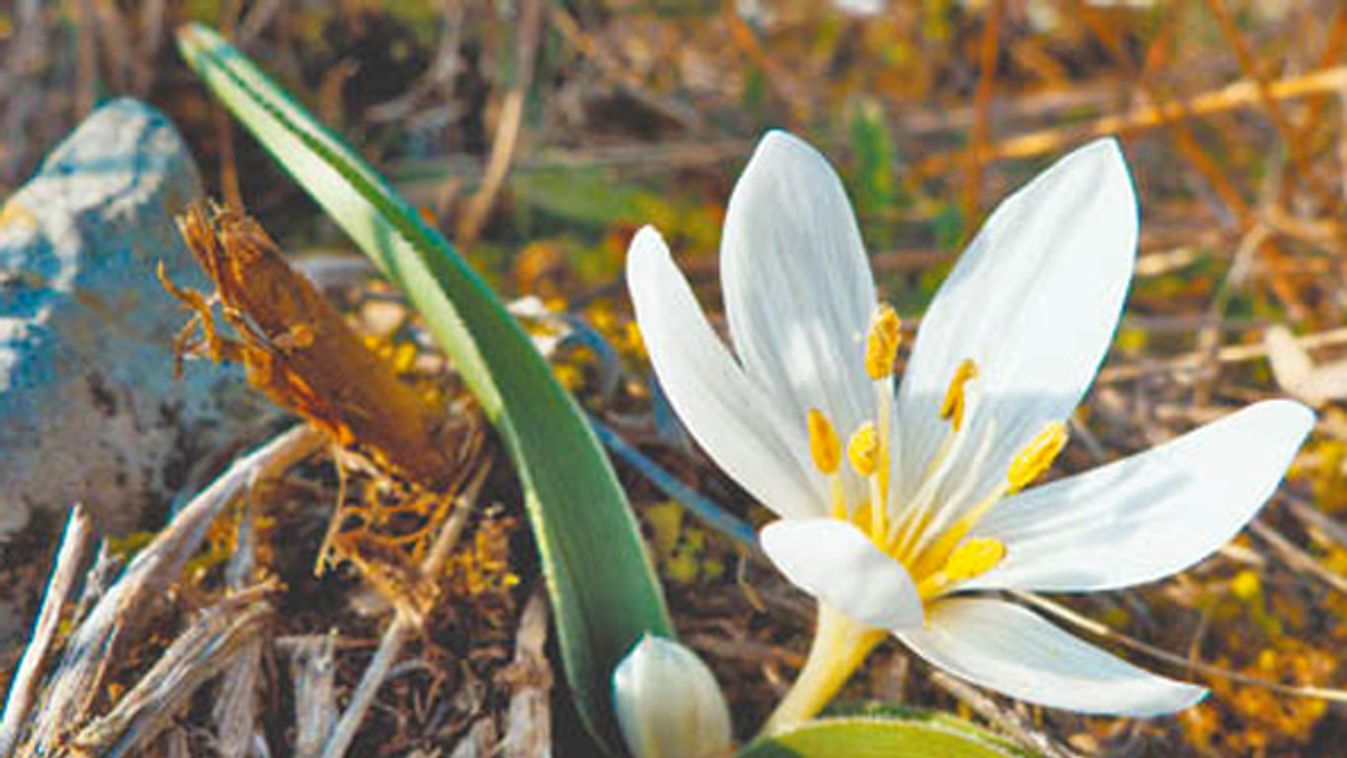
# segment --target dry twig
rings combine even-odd
[[[55,561],[32,636],[11,681],[0,727],[0,756],[10,756],[16,744],[38,687],[42,667],[55,640],[63,610],[77,584],[88,553],[96,538],[91,519],[83,507],[77,503],[70,511],[59,551]]]
[[[262,737],[256,730],[259,703],[258,697],[262,676],[263,640],[257,639],[247,643],[238,651],[234,663],[223,675],[213,711],[213,717],[217,725],[217,741],[220,754],[228,758],[248,758],[254,743]],[[243,497],[243,509],[240,515],[234,551],[226,568],[226,583],[230,592],[243,592],[252,579],[255,561],[254,498],[250,496],[254,489],[249,487],[249,496]]]
[[[957,699],[1024,748],[1047,758],[1075,758],[1078,754],[1035,728],[1014,712],[999,705],[995,700],[971,685],[942,671],[937,670],[931,672],[930,681],[938,687]]]
[[[1239,109],[1258,106],[1261,101],[1258,84],[1252,80],[1243,79],[1224,87],[1189,98],[1185,103],[1169,103],[1143,106],[1123,113],[1104,116],[1080,126],[1053,127],[1011,137],[990,145],[982,158],[984,162],[1040,156],[1060,151],[1066,146],[1094,137],[1129,133],[1183,120]],[[1294,99],[1322,93],[1335,93],[1347,86],[1347,65],[1286,78],[1270,83],[1267,93],[1276,100]],[[934,176],[953,168],[963,152],[934,154],[917,165],[915,172],[921,176]]]
[[[96,697],[102,692],[105,673],[123,636],[138,624],[146,600],[164,591],[178,577],[187,559],[195,552],[207,529],[221,511],[256,478],[268,478],[310,455],[322,445],[323,435],[303,425],[292,429],[236,463],[181,511],[132,562],[117,583],[106,592],[69,638],[64,657],[48,686],[44,703],[33,720],[33,735],[26,749],[27,754],[49,755],[58,747],[64,736],[84,722]]]
[[[317,758],[321,753],[324,743],[328,740],[338,715],[335,687],[335,649],[336,633],[296,638],[288,647],[291,655],[291,675],[294,683],[295,727],[296,732],[294,754],[296,758]]]
[[[424,609],[394,598],[394,614],[345,711],[341,714],[321,752],[322,758],[338,758],[344,756],[377,692],[409,635],[422,626]],[[433,545],[420,566],[421,575],[433,579],[439,577],[449,554],[467,522],[469,507],[484,480],[486,470],[484,466],[478,473],[476,478],[456,501],[452,512],[442,525]]]
[[[513,692],[505,720],[505,733],[499,746],[504,758],[532,758],[548,755],[552,742],[550,703],[550,692],[552,684],[552,670],[544,651],[547,636],[548,618],[546,596],[540,587],[529,598],[520,619],[514,660],[503,675]]]
[[[476,239],[486,221],[497,194],[508,173],[520,130],[527,91],[531,80],[541,23],[542,0],[523,0],[520,4],[516,48],[515,78],[501,105],[494,139],[482,185],[467,204],[457,226],[457,241],[464,246],[470,246]]]
[[[1275,555],[1293,570],[1313,576],[1339,592],[1347,594],[1347,578],[1331,570],[1300,548],[1279,532],[1260,519],[1256,519],[1248,525],[1249,530],[1271,547]]]
[[[1314,698],[1339,703],[1347,703],[1347,690],[1322,687],[1289,685],[1271,680],[1250,676],[1225,668],[1190,659],[1151,645],[1116,631],[1103,624],[1082,615],[1061,604],[1032,592],[1014,591],[1012,594],[1034,607],[1076,628],[1175,666],[1208,676],[1221,678],[1240,684],[1264,688],[1278,693],[1300,697]]]
[[[72,754],[95,754],[112,758],[136,754],[167,726],[200,686],[230,665],[262,634],[265,620],[272,614],[271,605],[263,598],[277,590],[276,584],[264,584],[227,597],[201,614],[197,621],[177,638],[157,662],[117,704],[111,712],[84,726],[72,741]]]

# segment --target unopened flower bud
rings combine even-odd
[[[674,641],[646,635],[619,664],[613,674],[613,697],[614,707],[624,740],[634,758],[716,758],[730,754],[732,743],[730,714],[722,693],[709,668],[689,649]]]

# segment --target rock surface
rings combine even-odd
[[[206,280],[178,235],[173,217],[202,195],[200,177],[180,136],[165,116],[141,102],[120,98],[97,109],[52,152],[37,175],[0,208],[0,461],[0,539],[25,524],[33,509],[63,510],[76,500],[86,504],[101,528],[116,532],[129,527],[144,504],[172,499],[193,462],[235,433],[257,404],[236,372],[215,366],[193,365],[182,382],[172,377],[172,337],[187,317],[154,276],[155,265],[162,260],[174,281],[202,289]]]

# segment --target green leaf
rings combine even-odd
[[[894,168],[896,163],[896,150],[882,108],[875,100],[862,100],[853,105],[848,126],[849,140],[855,166],[851,187],[858,210],[863,217],[891,217],[899,203],[898,184]]]
[[[511,181],[511,193],[516,202],[528,205],[571,224],[606,230],[619,221],[633,223],[641,218],[643,201],[649,193],[642,188],[624,183],[609,172],[592,169],[578,168],[563,171],[553,170],[539,171],[517,177]]]
[[[831,716],[809,722],[788,732],[755,741],[740,754],[740,758],[831,758],[838,755],[853,758],[1029,758],[1034,755],[966,721],[945,714],[893,706],[872,706],[847,715]]]
[[[210,89],[391,280],[403,288],[504,439],[524,487],[527,510],[539,546],[567,678],[582,717],[595,739],[614,745],[617,732],[609,705],[609,678],[616,664],[643,633],[674,636],[660,588],[642,547],[639,530],[611,466],[577,404],[556,381],[550,368],[492,291],[441,236],[365,162],[236,49],[208,27],[192,24],[179,29],[179,51]]]

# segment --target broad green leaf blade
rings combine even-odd
[[[827,717],[807,723],[783,734],[757,740],[740,753],[739,758],[832,758],[840,755],[855,758],[1032,758],[1032,754],[966,721],[948,715],[906,708],[880,707],[867,709],[854,714]]]
[[[659,584],[644,553],[637,525],[611,467],[578,406],[554,378],[548,365],[490,289],[441,235],[422,222],[417,212],[357,155],[244,56],[211,29],[194,23],[178,31],[179,47],[185,59],[220,100],[394,283],[401,285],[504,438],[524,486],[527,509],[542,558],[567,678],[591,734],[610,744],[617,744],[609,702],[609,678],[616,664],[644,632],[673,636]]]

